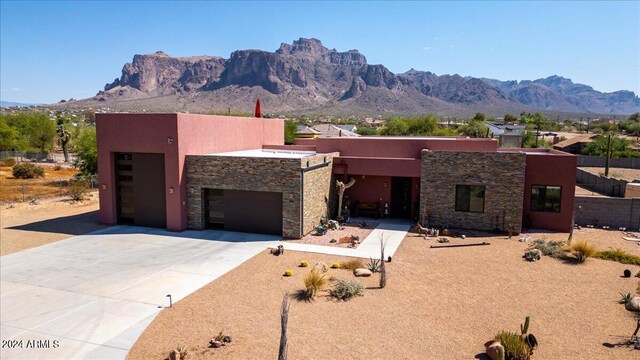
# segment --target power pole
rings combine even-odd
[[[587,128],[586,133],[589,133],[590,121],[590,117],[588,117],[587,124]]]
[[[610,133],[608,135],[607,148],[606,148],[605,167],[605,177],[608,177],[609,171],[609,163],[611,155],[611,145],[612,137]]]

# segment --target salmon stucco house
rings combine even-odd
[[[414,219],[431,226],[506,231],[510,226],[519,232],[523,226],[569,232],[574,204],[576,157],[556,150],[538,149],[498,149],[496,140],[446,137],[335,137],[299,139],[292,145],[284,145],[284,120],[170,113],[112,113],[96,115],[101,221],[108,224],[130,224],[175,230],[217,228],[234,231],[276,234],[296,239],[312,231],[325,215],[336,216],[338,211],[336,181],[356,181],[344,193],[344,204],[352,214]]]

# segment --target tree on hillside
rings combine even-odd
[[[8,122],[6,117],[0,115],[0,151],[14,151],[25,150],[20,148],[19,137],[19,132],[14,128],[10,126]]]
[[[478,112],[478,114],[477,112],[473,118],[474,121],[483,122],[487,119],[486,118],[485,114]]]
[[[460,130],[462,134],[469,137],[478,138],[485,138],[489,136],[489,130],[488,126],[484,124],[484,122],[479,121],[471,119],[468,124],[461,127]]]
[[[438,118],[432,114],[428,114],[428,115],[416,118],[417,119],[411,119],[407,121],[408,125],[408,134],[415,135],[431,135],[437,130],[438,126]]]
[[[292,120],[286,120],[285,123],[284,130],[284,134],[285,144],[293,144],[295,137],[297,129],[297,122],[296,122]]]
[[[358,126],[356,129],[356,133],[360,135],[365,136],[377,135],[379,133],[378,132],[375,128],[366,126]]]
[[[97,157],[97,152],[96,131],[95,127],[88,126],[82,129],[79,136],[76,140],[75,148],[77,155],[74,161],[74,166],[79,169],[81,175],[92,175],[97,174],[98,170]]]
[[[409,126],[406,120],[398,118],[393,118],[388,120],[386,125],[379,131],[381,135],[391,136],[408,135]]]
[[[610,153],[610,157],[619,158],[636,157],[640,157],[640,152],[629,149],[631,142],[627,140],[611,134]],[[602,156],[607,156],[607,150],[609,143],[609,135],[600,135],[591,142],[586,145],[582,153],[583,155]]]
[[[640,122],[640,112],[636,113],[635,113],[629,116],[627,120],[631,121]]]
[[[7,124],[18,132],[18,147],[22,150],[47,154],[54,149],[56,133],[56,123],[48,118],[48,116],[42,113],[22,113],[14,115],[6,116]]]
[[[518,118],[514,115],[510,114],[505,114],[504,117],[504,121],[505,123],[518,122]]]

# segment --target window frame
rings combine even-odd
[[[530,190],[530,196],[529,200],[530,202],[529,211],[537,212],[550,213],[555,213],[557,214],[562,212],[562,185],[552,185],[536,184],[532,184]],[[547,200],[547,188],[551,187],[559,189],[559,194],[557,202],[557,211],[556,209],[555,202],[551,202]],[[534,188],[544,188],[544,197],[543,201],[534,201]],[[547,209],[547,203],[551,203],[551,207]],[[538,204],[542,204],[542,208],[539,208]],[[540,197],[539,192],[537,197]]]
[[[486,212],[485,211],[486,189],[486,185],[470,184],[455,184],[454,205],[454,210],[457,212],[482,213]],[[472,188],[481,188],[482,194],[482,207],[481,211],[473,210],[471,208],[471,200]],[[464,207],[459,207],[458,200],[458,195],[460,187],[464,187],[468,188],[468,194],[469,192],[468,200],[466,208]]]

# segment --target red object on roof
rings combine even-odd
[[[255,110],[255,116],[256,118],[260,118],[261,116],[261,108],[260,99],[258,98],[256,103]]]

